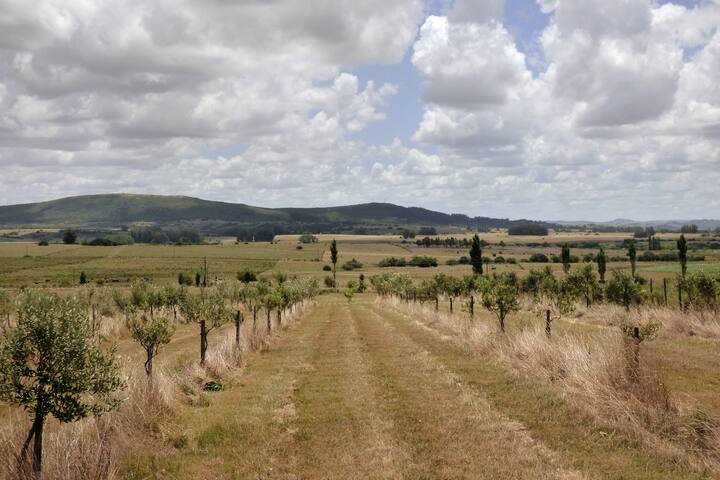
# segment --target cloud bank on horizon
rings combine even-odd
[[[293,0],[196,1],[86,0],[40,0],[31,6],[19,0],[0,1],[0,203],[22,203],[78,194],[116,192],[181,194],[267,206],[317,206],[382,201],[478,215],[555,219],[666,218],[720,217],[720,0],[676,3],[646,0],[411,0],[316,0],[311,5]],[[411,78],[421,83],[416,114],[394,100],[413,89]],[[369,131],[382,130],[391,140],[381,141]],[[408,124],[414,134],[402,135]]]

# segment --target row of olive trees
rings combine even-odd
[[[605,301],[624,306],[628,311],[632,306],[641,304],[647,297],[642,279],[622,271],[616,271],[606,283],[601,283],[592,265],[587,264],[561,277],[556,276],[550,268],[530,271],[527,276],[521,278],[511,271],[490,276],[468,275],[461,278],[442,274],[415,283],[407,274],[387,274],[372,276],[371,283],[380,296],[397,296],[407,301],[434,302],[437,310],[440,298],[448,298],[450,314],[454,312],[457,299],[465,299],[469,314],[473,316],[477,295],[484,307],[496,314],[503,332],[506,316],[519,308],[520,295],[525,294],[531,297],[535,303],[553,311],[557,316],[569,313],[574,309],[577,301],[583,301],[588,308],[597,302]],[[688,276],[685,288],[693,293],[696,304],[717,306],[720,289],[720,280],[699,273]]]
[[[200,365],[205,366],[209,346],[208,339],[210,333],[232,321],[235,325],[235,343],[238,348],[241,342],[240,331],[245,319],[243,308],[253,316],[253,333],[257,333],[257,317],[260,310],[264,308],[267,314],[267,334],[272,332],[271,312],[276,311],[279,325],[285,312],[315,296],[318,290],[316,279],[288,279],[286,274],[278,273],[275,277],[276,284],[266,279],[245,282],[237,281],[220,283],[214,287],[202,288],[199,294],[191,294],[183,286],[167,285],[161,288],[142,280],[133,282],[128,292],[117,290],[113,294],[116,305],[126,316],[126,325],[132,336],[146,351],[145,369],[148,376],[152,375],[153,360],[161,346],[170,342],[180,313],[182,322],[198,324],[200,344]],[[168,317],[171,311],[173,316],[173,321]]]
[[[98,333],[99,325],[88,306],[98,299],[98,293],[84,290],[71,297],[23,290],[14,301],[5,291],[0,290],[0,313],[7,318],[0,330],[0,401],[21,406],[32,415],[32,425],[18,456],[18,477],[24,476],[32,446],[31,472],[35,478],[41,477],[43,433],[47,419],[52,416],[61,422],[74,422],[92,414],[98,415],[116,408],[120,403],[119,393],[124,387],[114,347],[102,348]],[[318,291],[317,281],[311,278],[289,279],[284,275],[276,275],[276,284],[266,280],[246,283],[236,282],[202,290],[198,296],[181,287],[169,286],[160,287],[143,280],[134,281],[127,291],[117,290],[112,292],[113,301],[125,317],[125,323],[132,338],[141,345],[146,354],[145,369],[148,379],[152,379],[153,361],[161,346],[170,343],[177,321],[194,322],[200,326],[200,360],[204,364],[208,347],[208,333],[235,318],[236,324],[236,344],[240,343],[240,326],[244,318],[243,307],[252,312],[254,320],[260,307],[276,312],[279,323],[286,312],[314,297]],[[9,322],[12,314],[16,321]]]

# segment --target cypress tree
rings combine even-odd
[[[336,283],[336,265],[338,260],[338,256],[337,243],[335,239],[331,242],[330,252],[331,256],[331,261],[333,265],[333,281],[335,285]]]
[[[636,268],[637,254],[634,240],[629,244],[627,254],[629,258],[631,265],[631,272],[633,279],[636,274]]]
[[[678,241],[677,240],[678,256],[681,267],[681,274],[684,280],[687,272],[687,249],[688,251],[687,241],[682,233]]]
[[[561,253],[561,260],[563,265],[563,269],[566,274],[569,272],[570,268],[571,258],[569,245],[565,244],[562,246]]]
[[[479,275],[483,275],[482,255],[482,251],[480,245],[480,240],[477,234],[473,237],[469,254],[470,254],[470,261],[474,274]]]
[[[606,263],[608,261],[604,251],[601,247],[600,250],[596,257],[596,261],[598,266],[598,271],[600,278],[600,283],[605,283]]]

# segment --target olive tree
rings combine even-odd
[[[0,401],[22,406],[33,418],[32,426],[19,454],[19,467],[23,472],[27,462],[31,440],[33,444],[32,471],[36,478],[41,477],[42,461],[43,430],[46,421],[50,415],[64,423],[77,421],[91,414],[99,415],[118,406],[120,401],[113,394],[123,387],[113,347],[106,351],[101,350],[92,339],[93,330],[84,305],[75,299],[43,294],[27,293],[19,302],[17,326],[5,330],[3,343],[0,347]]]
[[[500,275],[491,277],[482,284],[482,302],[484,307],[496,315],[499,321],[501,332],[505,333],[505,319],[507,315],[519,309],[517,277],[505,273]]]
[[[605,293],[607,298],[610,302],[622,305],[629,311],[631,305],[642,303],[642,291],[640,286],[635,277],[621,271],[615,271],[610,281],[608,282]]]
[[[593,270],[592,266],[588,264],[577,270],[576,270],[569,274],[566,280],[574,291],[585,299],[586,307],[590,308],[592,301],[601,296],[601,291],[597,276]]]
[[[206,355],[208,348],[208,336],[211,331],[220,327],[229,321],[232,316],[230,310],[226,307],[224,297],[216,291],[211,291],[200,297],[188,295],[183,299],[180,309],[186,321],[199,324],[200,330],[200,365],[204,367],[206,359]]]
[[[152,317],[145,314],[129,314],[126,320],[126,326],[130,333],[132,338],[143,348],[146,354],[146,359],[144,367],[149,380],[152,378],[153,364],[153,360],[158,353],[160,347],[169,343],[175,331],[175,327],[167,317],[161,316]]]

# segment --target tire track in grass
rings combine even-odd
[[[459,478],[494,479],[584,478],[575,472],[563,468],[552,453],[541,447],[522,431],[522,426],[501,416],[475,391],[465,386],[463,381],[434,359],[426,350],[398,331],[368,305],[368,298],[352,305],[353,315],[359,332],[366,343],[366,351],[371,361],[371,372],[375,377],[386,408],[391,415],[396,428],[396,433],[410,448],[410,462],[405,465],[402,478],[423,479],[455,479]]]
[[[314,370],[304,378],[295,395],[298,417],[297,450],[302,462],[297,472],[298,478],[319,479],[332,479],[401,478],[401,471],[408,459],[405,446],[393,436],[394,425],[388,419],[380,403],[382,397],[374,384],[370,374],[366,356],[361,349],[362,341],[355,327],[355,321],[346,300],[338,295],[328,299],[334,306],[333,315],[324,320],[324,332],[318,338],[319,342],[312,360]]]
[[[550,386],[536,380],[518,375],[493,361],[482,357],[430,327],[419,322],[402,311],[372,306],[372,310],[391,324],[398,334],[426,349],[435,359],[460,378],[465,384],[479,392],[498,410],[508,417],[526,426],[529,435],[541,441],[564,458],[574,468],[583,472],[591,478],[635,479],[677,479],[710,478],[707,473],[674,464],[664,464],[649,453],[641,451],[635,442],[606,432],[581,419],[577,412]]]

